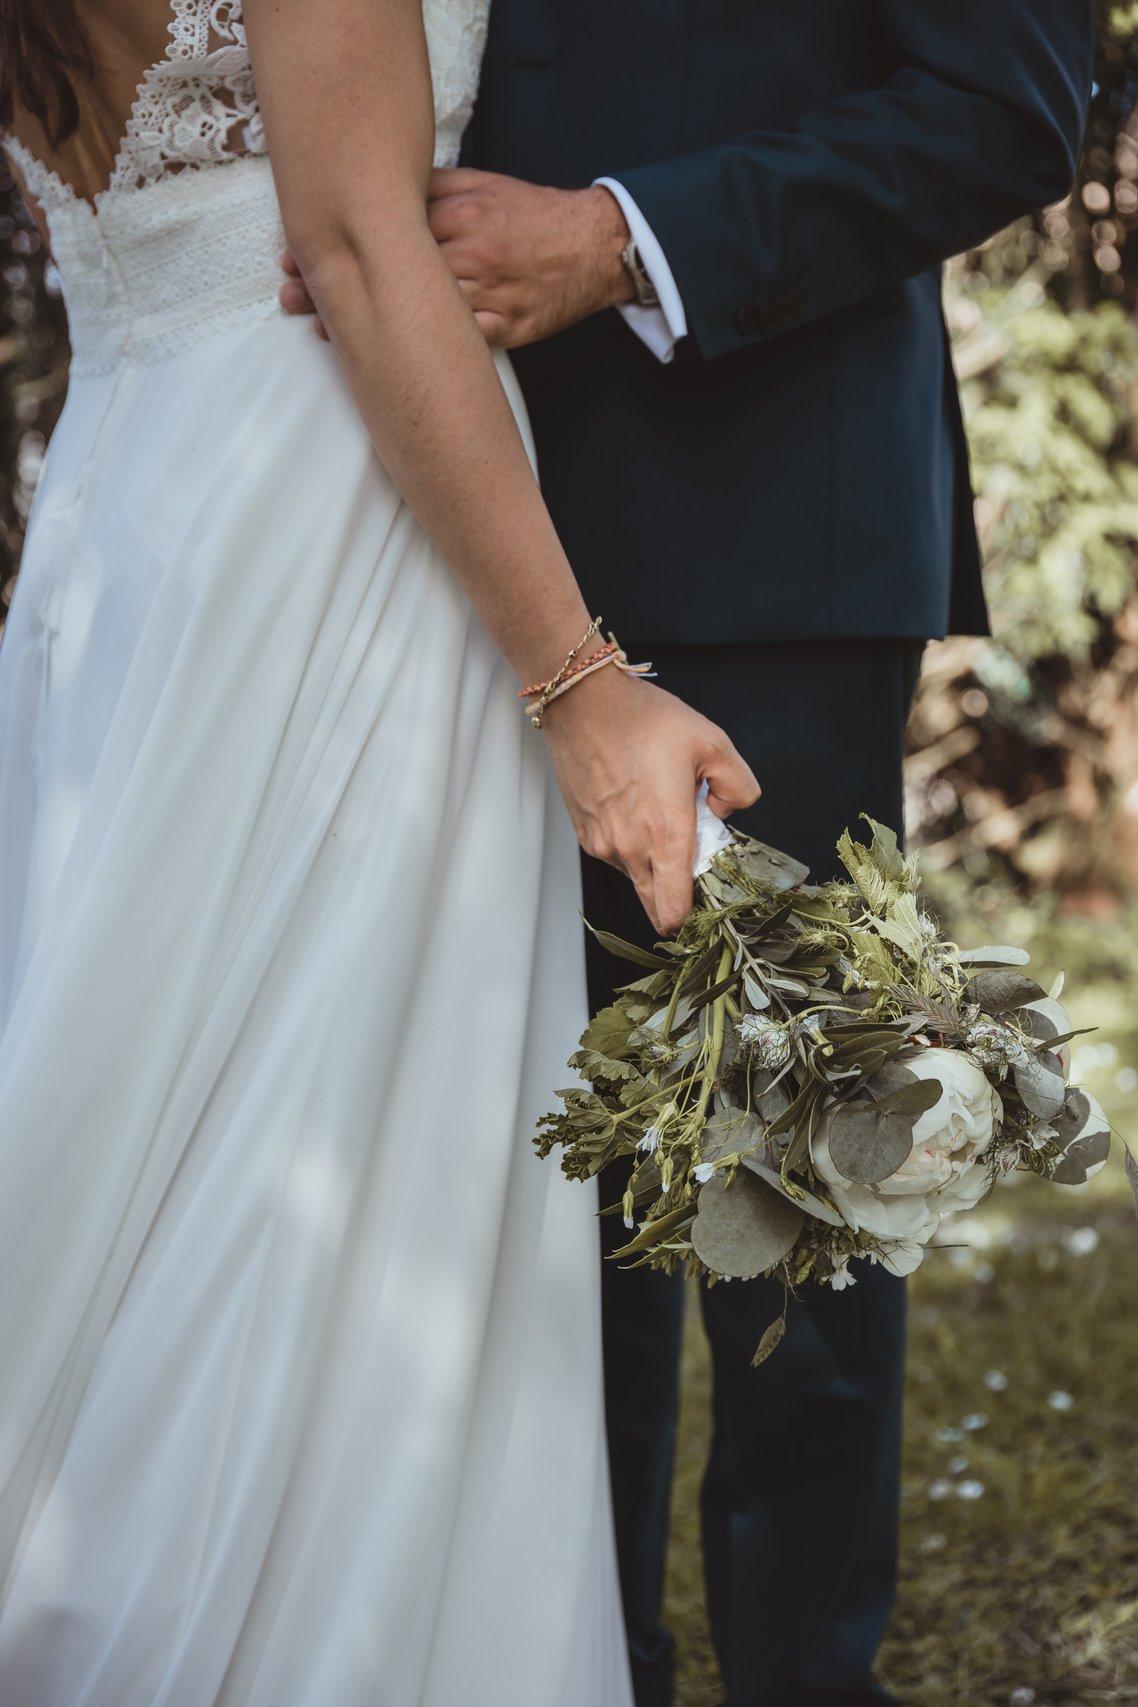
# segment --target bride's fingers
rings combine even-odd
[[[702,779],[708,781],[708,805],[719,817],[724,818],[755,803],[761,795],[761,788],[752,770],[730,743],[725,741],[724,746],[703,766]]]
[[[664,934],[671,935],[681,928],[691,909],[693,898],[692,870],[694,847],[694,828],[690,842],[680,842],[662,859],[654,859],[652,866],[653,892],[653,917],[658,929]]]

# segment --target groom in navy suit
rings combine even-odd
[[[431,224],[490,341],[513,347],[534,427],[545,495],[588,599],[634,653],[655,659],[661,682],[723,726],[760,777],[765,796],[743,825],[829,874],[838,833],[862,811],[900,825],[902,730],[925,639],[985,627],[964,437],[940,301],[940,263],[1071,188],[1092,74],[1091,0],[494,0],[482,89],[462,168],[434,178]],[[768,1281],[714,1287],[701,1300],[714,1363],[714,1436],[701,1499],[708,1606],[729,1707],[888,1702],[872,1670],[895,1590],[905,1283],[875,1267],[843,1295],[815,1291],[793,1302],[787,1340],[760,1371],[750,1356],[783,1297]],[[607,1400],[619,1560],[638,1707],[670,1707],[674,1652],[660,1615],[684,1295],[681,1280],[604,1265]],[[631,886],[610,868],[584,862],[587,916],[627,937],[648,935]],[[599,1006],[625,974],[590,947],[590,994]]]

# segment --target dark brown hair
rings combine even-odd
[[[0,0],[0,132],[10,127],[17,109],[33,114],[55,146],[72,134],[78,126],[79,111],[73,78],[89,74],[91,67],[86,39],[76,13],[75,0]]]

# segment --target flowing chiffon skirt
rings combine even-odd
[[[532,1127],[560,1084],[585,1012],[576,843],[504,668],[458,587],[377,463],[329,349],[266,302],[262,313],[166,357],[76,378],[44,472],[0,665],[0,1702],[31,1707],[628,1707],[603,1435],[595,1199],[531,1153]]]

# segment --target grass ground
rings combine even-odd
[[[1111,1166],[1092,1186],[1071,1192],[1027,1180],[1002,1188],[982,1211],[953,1230],[953,1247],[931,1253],[913,1282],[905,1452],[902,1585],[880,1672],[906,1707],[1025,1707],[1138,1700],[1138,1230],[1117,1147]],[[1075,1023],[1099,1025],[1095,1037],[1076,1041],[1075,1075],[1100,1097],[1119,1131],[1138,1140],[1138,915],[1106,925],[1061,920],[995,897],[952,922],[962,941],[1021,941],[1043,983],[1064,966]],[[695,1311],[691,1313],[667,1603],[682,1652],[679,1707],[714,1707],[721,1697],[708,1638],[699,1567],[697,1495],[708,1432],[706,1348]]]

